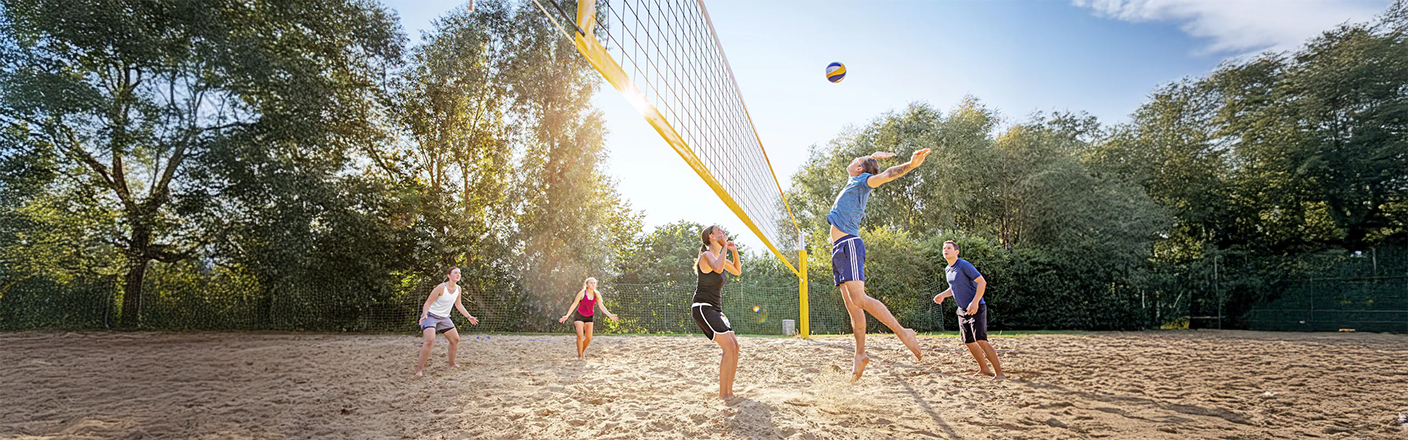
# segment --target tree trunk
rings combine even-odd
[[[138,324],[138,315],[141,309],[142,287],[144,276],[150,260],[146,259],[140,259],[129,266],[125,279],[121,318],[119,322],[119,327],[132,328]]]
[[[128,254],[129,264],[125,279],[121,318],[119,322],[119,327],[134,328],[139,322],[139,318],[145,273],[151,260],[147,253],[151,238],[150,232],[145,228],[134,228]]]

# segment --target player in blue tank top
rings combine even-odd
[[[901,326],[884,304],[865,293],[865,246],[859,235],[860,224],[865,216],[865,209],[870,195],[876,187],[900,177],[922,164],[931,150],[926,148],[913,153],[911,161],[879,172],[877,160],[894,157],[895,153],[879,152],[853,160],[846,168],[848,179],[826,218],[831,225],[830,236],[833,247],[832,260],[834,282],[839,287],[850,318],[855,339],[855,358],[853,364],[853,382],[861,377],[869,361],[865,348],[866,316],[867,312],[893,331],[916,358],[922,360],[922,356],[914,330]]]

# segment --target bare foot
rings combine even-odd
[[[998,374],[993,379],[993,381],[1004,381],[1008,379],[1004,376],[1006,375]]]
[[[975,373],[974,372],[974,376],[993,376],[993,372],[986,370],[981,370]]]
[[[423,372],[419,370],[417,370],[414,375],[419,378],[423,376]]]
[[[450,367],[455,368],[460,368],[461,366],[461,365],[457,363],[454,363],[450,364]]]
[[[865,369],[868,365],[870,359],[868,355],[862,355],[854,359],[853,364],[853,377],[852,381],[853,383],[859,380],[862,376]]]
[[[917,339],[915,330],[911,329],[905,329],[899,336],[902,342],[915,356],[917,361],[922,361],[922,354]]]

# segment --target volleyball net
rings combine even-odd
[[[538,0],[539,7],[572,39],[577,49],[606,80],[627,99],[714,192],[786,267],[802,278],[799,253],[802,248],[800,231],[758,136],[703,3],[692,0],[628,0],[582,1],[574,5],[554,0]]]

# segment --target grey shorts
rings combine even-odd
[[[428,313],[425,318],[420,324],[420,329],[434,328],[437,332],[443,332],[456,329],[456,327],[450,317],[443,317],[433,314]]]

